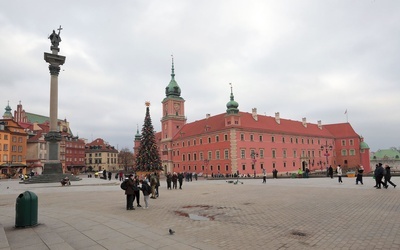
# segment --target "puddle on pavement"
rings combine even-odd
[[[193,220],[200,221],[208,221],[211,220],[207,217],[202,216],[194,214],[189,214],[189,218]]]

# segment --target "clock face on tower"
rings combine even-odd
[[[174,109],[175,111],[179,111],[180,109],[180,104],[179,103],[175,103],[174,105]]]

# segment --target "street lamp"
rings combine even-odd
[[[208,178],[208,168],[209,160],[207,159],[205,159],[204,162],[206,166],[206,178]]]
[[[258,157],[258,153],[253,152],[251,153],[252,163],[252,170],[253,168],[255,173],[256,172],[255,168],[255,164],[257,160],[256,161],[256,157]],[[255,174],[254,177],[255,179]]]
[[[329,164],[328,156],[329,157],[330,156],[329,151],[332,151],[333,150],[333,146],[332,145],[328,145],[328,144],[327,140],[325,145],[321,145],[320,150],[323,151],[325,150],[324,156],[326,157],[326,168],[328,168]],[[328,170],[327,172],[327,176],[329,176]]]

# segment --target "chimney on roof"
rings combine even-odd
[[[322,130],[322,127],[321,120],[318,120],[318,128]]]
[[[307,124],[305,116],[303,119],[302,117],[302,123],[305,128],[307,128]]]
[[[280,123],[280,113],[279,112],[275,112],[275,120],[279,125]]]
[[[257,108],[252,108],[252,116],[255,121],[258,121],[257,112]]]
[[[206,114],[206,119],[210,118],[210,114],[208,114],[210,113]]]

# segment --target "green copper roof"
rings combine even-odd
[[[29,122],[34,123],[42,124],[46,122],[49,122],[50,121],[49,117],[44,116],[31,113],[26,112],[26,115]]]
[[[360,149],[369,149],[369,148],[368,144],[363,141],[360,143]]]
[[[379,150],[378,151],[371,155],[371,159],[375,159],[379,160],[384,159],[400,159],[400,153],[397,149],[393,148],[389,149]]]
[[[135,141],[140,141],[141,139],[141,134],[139,133],[138,124],[137,127],[137,132],[135,136]]]
[[[13,117],[11,111],[12,110],[10,106],[9,105],[9,101],[5,109],[6,110],[3,116],[3,118],[11,118]]]
[[[173,57],[172,59],[172,69],[171,78],[170,82],[166,88],[166,90],[165,92],[167,97],[172,97],[177,96],[175,97],[180,97],[181,91],[181,90],[176,81],[175,82],[174,64]]]
[[[231,84],[231,89],[230,100],[226,105],[227,109],[227,113],[230,114],[237,114],[239,111],[238,107],[239,105],[235,100],[234,102],[234,97],[231,83],[230,86]]]

